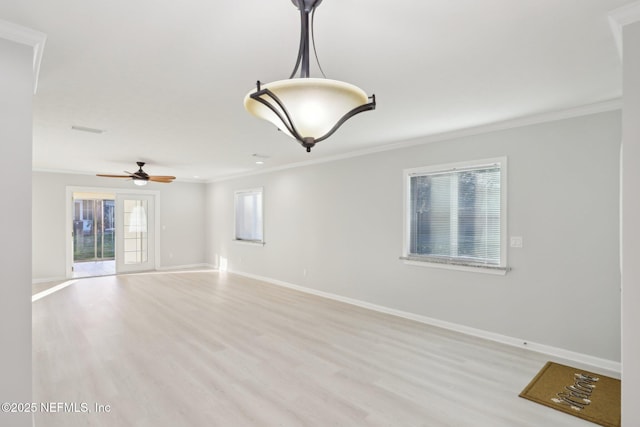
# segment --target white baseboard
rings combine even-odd
[[[71,280],[63,276],[59,276],[61,277],[42,278],[34,279],[32,277],[32,285],[42,283]]]
[[[363,301],[305,287],[275,279],[239,271],[228,271],[231,273],[310,294],[334,300],[367,309],[419,322],[425,324],[504,344],[514,347],[521,348],[562,359],[579,363],[606,370],[619,375],[621,371],[621,363],[614,361],[530,341],[491,332],[429,317],[370,303]]]
[[[177,270],[196,269],[212,269],[213,267],[209,264],[204,263],[201,263],[197,264],[193,264],[173,266],[162,266],[157,268],[156,270],[159,271],[173,271]]]

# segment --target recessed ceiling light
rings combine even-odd
[[[261,154],[254,153],[251,157],[255,159],[255,163],[259,165],[263,165],[265,163],[264,159],[265,160],[269,158],[269,156]]]
[[[101,134],[105,132],[105,130],[80,126],[75,126],[75,125],[70,128],[73,130],[97,134]]]

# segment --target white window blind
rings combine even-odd
[[[263,194],[262,189],[254,189],[250,190],[239,191],[235,193],[235,239],[244,241],[263,242],[263,218],[262,199]]]
[[[408,240],[407,257],[430,261],[462,264],[504,267],[506,262],[502,252],[503,248],[504,212],[501,169],[500,162],[487,165],[422,172],[408,173]]]

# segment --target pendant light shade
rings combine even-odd
[[[361,112],[375,109],[375,94],[370,99],[363,90],[351,84],[331,79],[309,77],[309,56],[310,36],[309,13],[315,11],[321,0],[291,0],[300,9],[302,24],[300,48],[295,68],[289,80],[281,80],[265,84],[257,81],[256,90],[248,93],[244,100],[245,109],[255,116],[271,122],[284,133],[298,141],[309,152],[315,144],[329,137],[348,119]],[[300,77],[293,77],[300,68]]]
[[[296,79],[281,80],[267,84],[261,87],[268,90],[256,96],[273,107],[274,109],[251,97],[257,93],[253,92],[245,96],[245,107],[251,114],[271,122],[282,131],[290,136],[296,138],[286,124],[288,117],[298,134],[302,136],[314,136],[315,142],[321,137],[330,133],[343,116],[362,105],[367,103],[368,98],[364,91],[357,87],[348,83],[334,80],[318,78],[294,78]],[[280,102],[274,102],[269,93],[273,94]]]

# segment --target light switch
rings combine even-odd
[[[514,248],[522,248],[523,246],[523,238],[520,236],[514,236],[510,237],[510,246]]]

